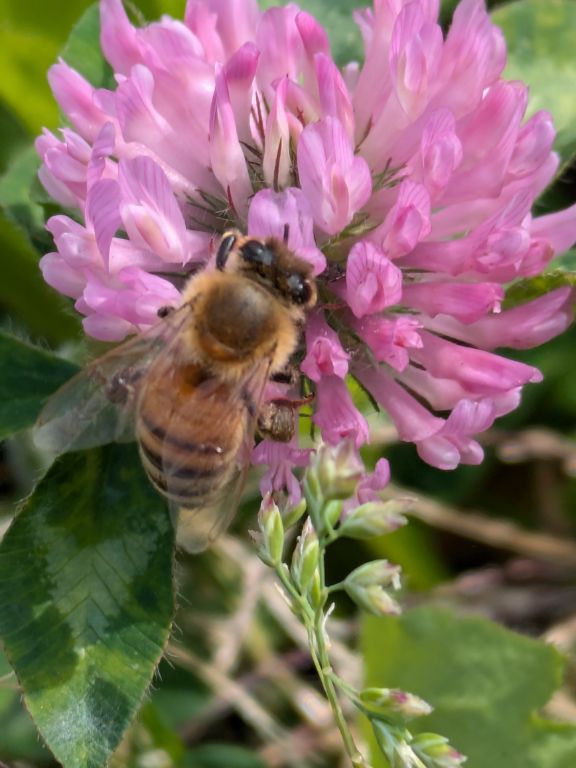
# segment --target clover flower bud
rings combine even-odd
[[[431,765],[434,768],[457,768],[463,764],[467,758],[450,745],[447,738],[438,734],[430,733],[421,733],[414,736],[412,741],[412,745],[415,751],[423,758],[427,765]]]
[[[295,506],[287,506],[282,515],[283,524],[285,530],[289,529],[299,521],[306,511],[307,507],[307,503],[305,498],[302,498]]]
[[[396,590],[400,588],[400,567],[392,564],[383,559],[369,562],[360,566],[350,573],[344,583],[359,588],[365,588],[374,585],[378,585],[383,587],[391,586]]]
[[[428,768],[425,764],[418,756],[411,747],[409,743],[412,739],[410,732],[403,727],[398,727],[392,726],[380,720],[372,720],[372,724],[375,736],[379,746],[391,765],[403,768]]]
[[[399,498],[387,502],[371,501],[361,505],[346,515],[339,529],[340,535],[355,539],[366,539],[391,533],[406,524],[406,518],[402,513],[408,509],[413,502],[408,498]]]
[[[360,692],[359,698],[366,712],[372,718],[388,720],[400,716],[404,721],[416,717],[428,715],[432,712],[432,708],[426,701],[415,695],[398,689],[378,688],[371,687]]]
[[[344,581],[344,587],[348,595],[357,605],[373,615],[380,616],[399,615],[401,611],[400,605],[380,586],[375,584],[367,587],[359,587]]]
[[[319,544],[317,536],[309,518],[303,528],[293,555],[291,567],[292,577],[302,593],[308,592],[318,568],[319,558]]]
[[[333,528],[338,522],[342,514],[343,504],[342,500],[333,499],[326,503],[322,511],[322,516],[325,523],[328,528]]]
[[[377,560],[365,564],[352,571],[344,581],[343,586],[346,592],[356,604],[375,615],[398,615],[401,611],[399,604],[394,600],[384,588],[390,586],[396,590],[400,588],[400,568],[389,563],[385,560]]]
[[[316,482],[325,500],[341,500],[349,498],[353,493],[363,474],[363,467],[359,461],[353,444],[349,441],[344,441],[334,447],[323,445],[318,451],[308,474],[313,475]]]
[[[308,595],[310,604],[314,610],[322,610],[325,603],[326,594],[322,587],[319,571],[315,570],[312,577],[311,585],[309,589],[309,595]]]
[[[258,517],[258,524],[262,534],[262,543],[259,552],[261,559],[267,564],[274,567],[281,563],[284,544],[284,527],[281,515],[278,507],[269,494],[264,499],[261,505]]]

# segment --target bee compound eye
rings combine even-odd
[[[272,263],[274,256],[268,247],[258,240],[249,240],[241,246],[241,253],[244,260],[251,264],[268,266]]]
[[[308,303],[312,296],[312,289],[307,279],[297,274],[293,274],[288,277],[287,284],[289,293],[291,298],[294,303],[302,305]]]

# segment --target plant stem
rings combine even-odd
[[[282,563],[277,567],[276,571],[281,582],[287,592],[299,608],[301,617],[308,633],[310,650],[312,659],[333,713],[337,726],[341,734],[346,751],[354,768],[369,768],[354,741],[343,712],[333,680],[335,673],[332,667],[327,645],[324,625],[325,619],[325,607],[328,590],[325,583],[324,547],[321,542],[319,561],[320,586],[322,598],[319,606],[314,610],[305,596],[301,594],[292,580],[288,569]]]

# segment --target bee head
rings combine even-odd
[[[297,257],[281,241],[274,238],[259,239],[248,236],[243,237],[233,232],[224,234],[216,258],[216,265],[219,270],[232,269],[257,282],[281,300],[290,305],[305,308],[312,307],[316,300],[316,288],[310,265]],[[233,252],[237,258],[230,258]]]

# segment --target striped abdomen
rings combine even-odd
[[[236,460],[245,439],[250,418],[251,404],[239,397],[235,387],[230,382],[206,377],[198,365],[152,371],[140,395],[136,427],[142,463],[153,485],[175,506],[189,509],[210,506],[237,473]]]

